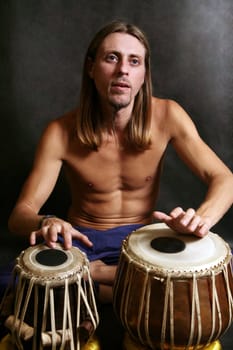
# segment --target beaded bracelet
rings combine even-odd
[[[54,215],[44,215],[39,222],[38,229],[41,229],[44,221],[45,220],[49,218],[56,218],[56,216]]]

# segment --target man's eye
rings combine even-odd
[[[137,58],[131,58],[131,61],[130,61],[132,65],[139,65],[140,64],[140,60]]]
[[[118,57],[117,56],[113,54],[109,54],[108,56],[107,54],[106,60],[109,62],[117,62],[118,61]]]

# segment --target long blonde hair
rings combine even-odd
[[[77,115],[77,135],[79,142],[83,145],[95,150],[101,145],[103,132],[103,126],[98,94],[92,79],[90,78],[88,68],[90,60],[94,61],[99,47],[106,36],[114,32],[126,33],[135,37],[142,43],[145,48],[145,66],[146,70],[144,83],[135,98],[134,105],[131,118],[127,125],[126,139],[129,145],[136,150],[144,150],[149,148],[151,141],[150,135],[151,115],[151,107],[152,87],[151,78],[150,55],[150,48],[146,36],[137,26],[120,21],[115,21],[110,23],[100,30],[95,36],[88,47],[84,62],[80,99],[79,108]]]

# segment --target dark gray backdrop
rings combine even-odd
[[[232,61],[233,55],[232,30],[233,0],[120,0],[116,1],[102,0],[0,0],[0,78],[1,116],[0,146],[1,154],[0,171],[1,227],[6,227],[8,217],[17,197],[23,182],[31,167],[36,144],[41,133],[48,121],[75,107],[78,100],[83,57],[88,44],[94,33],[107,22],[116,18],[125,19],[138,25],[147,33],[151,45],[152,55],[153,86],[155,95],[174,99],[180,103],[191,116],[198,128],[201,135],[228,166],[233,169],[232,145],[233,135],[233,125],[232,121],[233,99]],[[165,164],[158,209],[169,211],[175,206],[180,205],[186,208],[192,206],[196,207],[202,199],[206,189],[176,157],[173,151],[169,147]],[[48,213],[63,215],[69,201],[64,180],[61,178],[54,194],[44,209]],[[232,209],[215,228],[215,231],[230,241],[232,228]]]

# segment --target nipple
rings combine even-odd
[[[151,181],[152,180],[152,176],[147,176],[146,179],[146,181]]]

